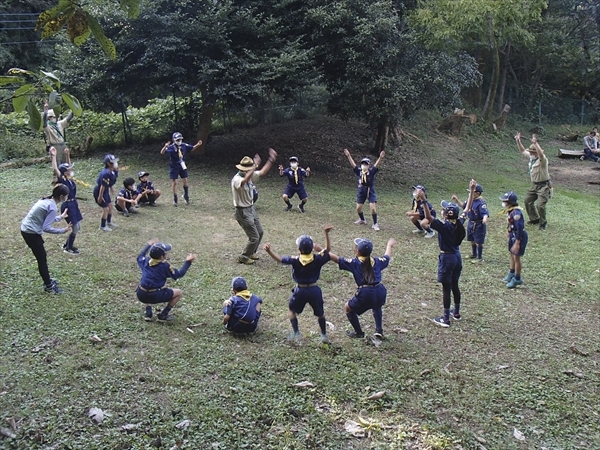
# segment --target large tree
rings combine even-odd
[[[376,153],[384,149],[391,131],[405,118],[420,108],[458,104],[461,89],[480,81],[474,59],[459,51],[453,55],[440,51],[429,51],[419,46],[412,32],[405,24],[406,3],[387,0],[342,0],[331,2],[313,0],[308,15],[308,22],[311,28],[316,60],[331,95],[328,105],[330,111],[345,118],[354,117],[368,122],[377,132],[374,149]]]

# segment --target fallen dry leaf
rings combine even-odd
[[[386,393],[385,389],[384,391],[380,391],[373,394],[368,397],[367,396],[367,400],[374,400],[381,399]]]
[[[356,422],[351,420],[347,420],[344,425],[345,430],[353,436],[356,437],[365,437],[365,433],[364,429],[360,426],[360,424]]]
[[[194,334],[194,332],[191,328],[187,327],[186,330],[191,333]]]
[[[497,370],[502,370],[510,367],[510,365],[499,365],[497,368]]]
[[[524,434],[519,431],[518,429],[514,428],[513,435],[517,440],[521,441],[525,441],[526,438],[525,438]]]
[[[16,435],[9,429],[2,427],[0,427],[0,436],[2,436],[8,438],[12,438],[12,439],[16,438]]]
[[[97,343],[102,342],[102,339],[95,334],[90,337],[90,341]]]
[[[297,383],[292,386],[303,388],[310,387],[314,387],[316,386],[312,383],[308,381],[304,381]]]
[[[186,429],[191,423],[191,421],[187,419],[186,419],[175,425],[176,428],[181,429]]]
[[[420,372],[419,376],[421,377],[428,374],[432,372],[432,370],[430,369],[426,369],[421,372]]]
[[[128,424],[121,426],[121,430],[126,431],[131,431],[139,428],[140,426],[140,424]]]
[[[586,357],[589,356],[589,353],[584,352],[578,349],[575,345],[576,344],[572,344],[570,347],[571,352],[572,352],[575,354]]]

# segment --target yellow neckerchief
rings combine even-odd
[[[150,258],[149,266],[154,266],[159,264],[164,261],[162,259],[158,259]]]
[[[181,146],[179,146],[176,144],[174,145],[176,146],[178,153],[178,157],[179,155],[180,160],[183,160],[183,155],[181,150]]]
[[[298,184],[298,169],[299,167],[294,168],[290,166],[290,171],[291,169],[294,173],[295,183]]]
[[[252,293],[248,290],[247,289],[235,293],[235,296],[238,296],[244,299],[244,300],[249,301],[252,296]]]
[[[522,210],[522,208],[517,206],[513,206],[511,205],[501,210],[498,214],[498,215],[502,215],[506,213],[510,213],[511,211],[515,209]]]
[[[75,178],[72,178],[73,181],[77,184],[84,187],[91,187],[91,185],[85,182]]]
[[[305,266],[310,263],[314,260],[314,254],[312,253],[310,254],[300,254],[299,256],[299,260],[302,265]]]
[[[361,168],[362,179],[362,183],[366,185],[367,183],[367,175],[369,171],[370,166],[367,170],[364,170]]]
[[[413,212],[418,212],[419,201],[421,200],[415,199],[414,200],[414,208]]]
[[[363,263],[369,258],[372,266],[374,267],[375,263],[375,262],[374,258],[371,257],[361,256],[356,257]]]

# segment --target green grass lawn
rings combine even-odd
[[[0,266],[0,425],[17,437],[0,439],[0,448],[95,449],[163,448],[170,449],[542,449],[600,449],[600,299],[599,277],[600,207],[597,196],[559,185],[549,205],[549,227],[545,233],[531,227],[523,272],[524,286],[508,291],[501,281],[509,266],[504,217],[496,215],[500,208],[499,195],[512,188],[523,198],[528,184],[525,164],[508,143],[487,141],[485,154],[473,136],[455,144],[447,154],[430,142],[413,146],[427,162],[407,168],[406,148],[385,159],[378,182],[380,233],[355,225],[355,183],[349,169],[315,169],[306,186],[310,197],[306,213],[283,213],[283,181],[273,172],[259,182],[260,198],[258,208],[267,241],[281,254],[295,254],[295,237],[306,232],[323,244],[322,224],[333,223],[333,252],[352,257],[354,237],[372,238],[378,256],[391,236],[398,240],[390,267],[383,273],[389,296],[383,313],[386,338],[380,346],[344,337],[349,326],[342,307],[355,291],[353,279],[330,263],[323,270],[321,280],[332,346],[321,346],[316,318],[307,309],[300,317],[302,345],[288,345],[287,301],[293,284],[289,268],[273,262],[263,250],[254,267],[235,263],[247,239],[234,219],[229,181],[236,169],[214,157],[199,158],[190,164],[191,206],[172,207],[165,162],[154,155],[121,151],[121,181],[145,168],[164,193],[158,208],[141,208],[138,216],[114,218],[119,228],[111,233],[98,231],[100,210],[91,200],[91,189],[79,188],[84,219],[78,241],[79,257],[62,253],[63,236],[45,235],[51,275],[59,279],[65,292],[62,296],[45,295],[33,256],[19,234],[19,223],[36,199],[49,192],[50,166],[41,165],[5,170],[0,174],[0,201],[3,213],[0,240],[3,256]],[[482,265],[473,265],[465,258],[462,278],[463,320],[443,330],[426,320],[441,313],[441,287],[436,283],[437,241],[416,237],[404,212],[409,209],[412,183],[426,183],[435,208],[453,193],[463,197],[471,175],[483,184],[492,215]],[[171,263],[179,268],[188,252],[199,254],[185,278],[169,284],[185,291],[173,324],[146,323],[134,292],[140,277],[135,258],[145,242],[154,237],[173,244]],[[238,275],[246,277],[250,290],[265,300],[258,334],[237,339],[221,331],[221,304],[229,295],[231,278]],[[92,184],[101,166],[101,155],[76,161],[76,177]],[[91,407],[101,408],[106,416],[100,425],[87,418]],[[360,318],[366,333],[375,331],[369,312]],[[344,428],[356,421],[365,437],[354,437]],[[382,399],[366,400],[370,395],[385,390]],[[293,386],[308,380],[314,387]],[[471,252],[464,242],[463,258]],[[91,342],[93,334],[103,341]]]

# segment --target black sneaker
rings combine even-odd
[[[63,250],[65,253],[72,254],[80,254],[79,250],[75,247],[71,247],[73,248],[66,248]]]
[[[44,291],[48,293],[60,294],[64,292],[63,291],[62,289],[58,287],[58,285],[56,281],[52,281],[50,285],[46,285],[44,288]]]
[[[144,320],[148,322],[151,322],[153,320],[153,316],[151,311],[150,314],[146,313],[144,315]]]
[[[374,333],[374,337],[380,339],[380,340],[384,338],[383,330],[378,330]]]
[[[444,316],[442,316],[432,319],[434,323],[442,327],[450,327],[450,323],[449,320],[445,319]]]
[[[348,337],[353,338],[364,338],[365,335],[364,332],[358,333],[355,331],[347,331],[346,334]]]
[[[540,220],[538,219],[534,220],[531,220],[526,223],[529,225],[536,225],[540,223]]]
[[[186,205],[189,205],[190,204],[190,200],[189,197],[184,197],[184,201]]]
[[[157,317],[157,321],[160,323],[166,323],[173,322],[174,320],[174,316],[170,314],[168,315],[159,314]]]
[[[543,231],[547,229],[547,222],[539,225],[539,230],[542,230]]]
[[[288,212],[292,210],[293,207],[294,206],[290,205],[288,206],[283,210],[286,212]]]
[[[154,207],[158,206],[157,205],[155,202],[151,202],[150,201],[149,206]]]
[[[453,308],[450,312],[450,317],[455,320],[460,321],[461,319],[461,315],[454,312],[454,310]]]

